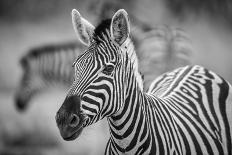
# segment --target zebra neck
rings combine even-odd
[[[130,76],[129,86],[126,91],[127,92],[125,101],[123,107],[114,116],[108,117],[108,121],[110,129],[111,137],[108,145],[106,150],[114,150],[112,154],[122,154],[126,153],[131,154],[137,154],[137,152],[141,147],[145,150],[144,154],[150,154],[155,152],[156,148],[159,148],[159,144],[156,140],[155,134],[156,136],[160,133],[153,131],[154,129],[153,123],[159,123],[156,125],[160,127],[159,122],[154,122],[153,118],[156,117],[154,111],[163,111],[163,107],[161,99],[143,92],[139,87],[134,74]],[[116,147],[118,149],[112,149]]]
[[[132,150],[136,150],[136,148],[140,146],[136,144],[138,139],[140,139],[142,131],[140,131],[141,129],[148,128],[147,120],[145,115],[144,108],[144,95],[145,95],[141,90],[138,85],[137,80],[134,74],[131,74],[130,80],[128,84],[129,86],[127,89],[126,100],[125,98],[124,106],[119,110],[117,114],[108,118],[111,134],[111,143],[115,143],[113,145],[119,146],[118,147],[121,152],[118,152],[118,154],[123,154],[121,153],[129,152],[133,155],[135,153],[130,151]],[[141,145],[143,145],[143,142],[141,142]]]
[[[142,77],[139,71],[138,66],[138,60],[135,49],[134,50],[134,45],[129,36],[127,39],[120,47],[123,53],[127,53],[129,59],[133,68],[134,74],[137,82],[140,89],[143,90],[143,82]]]

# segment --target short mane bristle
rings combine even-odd
[[[104,20],[95,28],[94,33],[94,38],[100,38],[98,37],[102,38],[102,35],[108,30],[110,30],[111,19],[106,19]]]

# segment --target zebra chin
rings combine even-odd
[[[62,138],[67,141],[72,141],[78,138],[81,134],[83,130],[83,127],[80,127],[79,129],[74,132],[67,134],[61,134]]]

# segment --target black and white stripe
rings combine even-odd
[[[20,61],[23,71],[22,80],[21,78],[20,84],[15,95],[16,102],[16,106],[20,109],[22,109],[27,106],[28,102],[39,92],[45,88],[52,85],[56,84],[60,84],[66,87],[70,86],[74,79],[74,70],[71,66],[76,59],[85,48],[82,44],[71,42],[67,42],[69,43],[65,43],[58,45],[47,45],[39,47],[36,47],[30,50],[27,54],[22,57]]]

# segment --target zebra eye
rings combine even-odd
[[[114,69],[114,65],[110,64],[106,65],[102,72],[107,75],[111,75],[111,73],[112,73]]]

